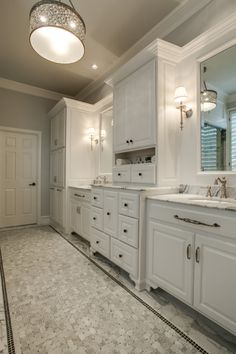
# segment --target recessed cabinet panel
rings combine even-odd
[[[102,208],[103,206],[103,189],[100,187],[96,188],[93,188],[92,191],[92,205],[97,207]]]
[[[140,217],[139,216],[139,195],[134,193],[120,192],[119,195],[119,213],[124,215],[136,218]]]
[[[95,229],[93,229],[91,235],[91,245],[93,250],[98,252],[108,258],[110,258],[110,236],[107,235]]]
[[[198,248],[198,262],[195,263],[195,290],[194,305],[203,313],[232,331],[236,334],[236,308],[235,304],[236,294],[236,244],[207,236],[196,234],[196,251]]]
[[[133,165],[131,169],[131,179],[133,183],[141,183],[154,184],[156,180],[156,173],[155,175],[156,170],[156,166],[153,164],[139,164],[137,165]]]
[[[116,264],[122,268],[135,277],[137,276],[138,260],[138,251],[134,248],[127,245],[120,241],[113,238],[111,238],[111,260]]]
[[[170,292],[180,298],[191,304],[193,295],[192,292],[193,279],[192,275],[193,269],[193,247],[194,233],[185,231],[164,225],[153,221],[148,221],[148,228],[147,253],[147,268],[148,278],[155,284]]]
[[[121,215],[119,215],[119,225],[118,238],[122,241],[136,248],[138,248],[138,238],[139,232],[138,234],[139,225],[139,221],[136,219]]]
[[[64,109],[59,112],[58,112],[56,116],[51,119],[51,149],[54,150],[60,148],[65,147],[65,132],[66,128],[65,127],[66,123],[65,114],[65,109]]]
[[[131,166],[129,165],[125,165],[123,166],[119,166],[113,167],[113,182],[123,182],[121,183],[128,182],[126,183],[131,182]]]
[[[104,193],[104,232],[105,232],[114,237],[117,237],[118,217],[117,219],[118,209],[118,193],[115,191],[111,191],[105,190]]]
[[[91,226],[102,231],[103,231],[103,209],[98,208],[96,207],[92,207],[91,210],[91,217],[90,215]]]

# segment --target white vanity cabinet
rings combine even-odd
[[[104,232],[116,238],[117,237],[118,221],[117,214],[118,216],[118,195],[117,191],[105,190],[104,193]]]
[[[91,191],[78,188],[70,188],[70,198],[69,202],[70,208],[70,232],[75,232],[90,242],[90,225],[91,203]]]
[[[131,150],[139,148],[143,148],[155,145],[156,141],[156,123],[156,94],[155,85],[156,79],[155,60],[152,60],[139,68],[133,73],[115,85],[114,90],[114,152]]]
[[[63,225],[64,221],[64,212],[63,208],[65,204],[64,202],[65,198],[65,191],[61,188],[51,187],[50,190],[50,212],[51,220],[58,225]]]
[[[234,334],[236,334],[236,301],[236,236],[235,232],[236,224],[235,212],[210,208],[194,206],[154,200],[148,200],[147,213],[147,237],[146,260],[146,282],[147,288],[155,288],[160,287],[187,303]]]
[[[50,184],[53,186],[58,186],[63,188],[65,185],[65,150],[66,149],[62,148],[61,149],[55,150],[51,152],[50,161]]]

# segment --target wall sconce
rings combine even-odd
[[[103,151],[103,143],[105,139],[106,135],[106,131],[105,130],[101,130],[100,135],[101,150]]]
[[[98,140],[99,139],[95,138],[95,129],[93,128],[89,128],[88,131],[88,133],[91,145],[91,150],[92,152],[94,143],[97,144],[98,144]]]
[[[185,115],[186,118],[190,118],[191,117],[193,112],[191,108],[188,107],[182,102],[186,101],[187,97],[187,93],[185,87],[177,87],[175,91],[174,99],[177,104],[175,108],[180,109],[181,118],[180,125],[181,131],[183,128],[183,116]]]

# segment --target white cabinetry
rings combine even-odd
[[[90,223],[91,203],[90,204],[91,197],[91,192],[87,190],[81,189],[71,188],[70,193],[70,231],[75,232],[90,242]]]
[[[61,110],[51,119],[51,150],[57,149],[60,148],[65,147],[66,139],[65,140],[66,126],[66,110],[65,108]]]
[[[51,160],[50,165],[51,163],[50,180],[50,184],[54,186],[64,187],[65,185],[65,150],[64,148],[60,148],[62,149],[55,150],[51,152]]]
[[[115,152],[140,148],[143,148],[155,145],[156,141],[155,127],[156,113],[156,96],[155,85],[156,79],[155,64],[155,60],[152,60],[115,85],[114,90],[114,150]]]
[[[64,201],[64,190],[61,188],[50,188],[50,204],[51,218],[56,224],[63,225],[64,219],[63,220],[64,214],[64,209],[63,211]]]
[[[190,305],[234,334],[236,334],[236,309],[235,305],[236,293],[236,259],[235,212],[210,209],[192,206],[185,207],[165,202],[149,200],[147,210],[147,228],[146,281],[147,287],[161,287]]]
[[[117,219],[118,212],[118,193],[115,191],[105,190],[104,193],[104,232],[114,237],[118,237],[117,236],[118,217]]]

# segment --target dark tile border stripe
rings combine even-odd
[[[50,225],[51,228],[61,237],[79,252],[104,273],[115,282],[125,290],[133,297],[149,310],[157,317],[168,326],[173,330],[181,337],[184,339],[196,349],[201,353],[205,354],[209,354],[209,352],[208,352],[198,344],[190,337],[171,322],[152,307],[140,298],[121,282],[108,272],[90,257],[84,252],[64,236],[57,230],[53,227]]]
[[[1,278],[2,290],[4,305],[5,316],[6,322],[7,341],[8,347],[8,353],[11,354],[15,354],[15,350],[13,334],[11,322],[11,320],[9,308],[8,299],[6,286],[4,269],[3,264],[1,249],[0,250],[0,268]]]

